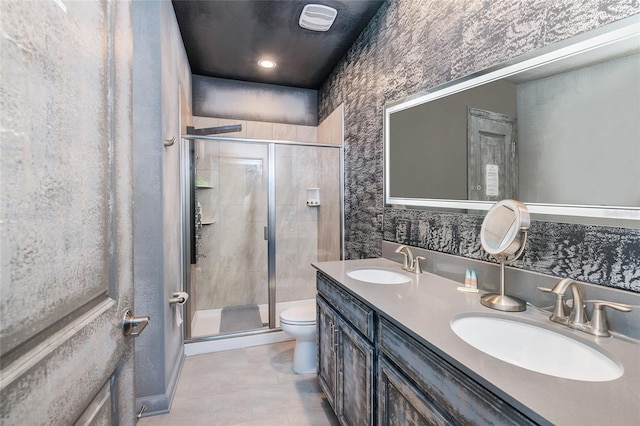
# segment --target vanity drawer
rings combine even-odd
[[[371,341],[373,341],[374,334],[373,319],[373,310],[340,288],[338,284],[318,271],[317,276],[317,287],[318,291],[332,306],[341,315],[345,318],[359,331]]]
[[[479,384],[407,334],[386,320],[380,319],[378,340],[380,349],[409,379],[416,383],[418,388],[429,398],[441,407],[441,411],[448,414],[463,424],[470,424],[531,425],[536,424],[523,414]]]

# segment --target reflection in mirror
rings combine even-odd
[[[640,18],[632,17],[488,70],[385,107],[385,203],[389,205],[480,210],[488,210],[496,200],[516,197],[526,202],[532,213],[632,220],[640,220],[640,32]]]
[[[528,208],[521,202],[509,199],[498,202],[488,211],[483,222],[480,235],[482,247],[490,254],[497,258],[500,263],[500,294],[485,294],[481,299],[482,304],[493,309],[504,311],[522,311],[526,309],[525,302],[517,298],[505,295],[504,287],[505,263],[517,260],[521,255],[525,247],[530,223]]]

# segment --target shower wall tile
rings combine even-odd
[[[193,119],[193,127],[196,128],[202,128],[215,127],[220,126],[218,118],[198,116],[194,116]]]
[[[318,261],[329,261],[340,260],[341,255],[340,244],[340,205],[325,203],[319,207],[318,234]]]
[[[266,271],[267,266],[268,244],[266,240],[264,240],[264,229],[267,225],[266,219],[265,221],[260,221],[252,222],[247,226],[252,230],[251,243],[247,244],[245,252],[246,267],[253,271]]]
[[[240,256],[245,252],[247,245],[251,240],[251,231],[247,226],[248,222],[243,205],[227,205],[221,204],[220,211],[219,243],[224,249],[223,255],[232,256]]]
[[[194,116],[194,128],[204,128],[240,124],[242,125],[242,131],[220,134],[215,136],[234,138],[242,138],[291,141],[314,143],[318,141],[318,131],[316,126],[297,125],[244,120],[226,119],[212,117]]]
[[[194,143],[194,149],[196,157],[196,169],[205,171],[212,170],[219,170],[219,143],[214,141],[210,141],[196,140]]]
[[[340,157],[338,149],[322,148],[318,150],[318,179],[320,191],[321,205],[317,207],[318,221],[318,239],[317,243],[318,261],[327,261],[340,260],[341,256],[340,239],[340,176],[339,169]],[[322,143],[340,145],[344,142],[342,132],[343,126],[343,112],[344,108],[341,103],[318,127],[318,141]]]
[[[282,205],[297,206],[297,188],[295,184],[296,179],[293,173],[293,157],[283,157],[276,159],[275,169],[276,180],[275,189],[276,205]]]
[[[314,270],[311,266],[311,262],[316,261],[310,257],[305,257],[298,254],[278,256],[276,261],[277,297],[278,302],[315,298],[316,293],[315,286],[315,277]],[[309,286],[308,283],[314,283]]]
[[[202,238],[197,242],[202,245],[198,248],[198,252],[207,255],[207,258],[217,258],[221,256],[221,247],[219,243],[220,239],[220,233],[219,220],[216,224],[203,226],[201,233]],[[207,261],[198,261],[198,268],[208,273],[210,268]]]
[[[536,0],[428,1],[397,0],[385,3],[336,67],[319,92],[319,112],[321,123],[318,129],[319,141],[327,140],[325,125],[339,105],[344,104],[345,183],[345,238],[347,259],[381,256],[381,240],[402,242],[471,258],[486,258],[479,245],[478,233],[481,220],[478,216],[463,214],[442,214],[413,210],[384,209],[383,200],[383,105],[428,89],[574,35],[638,13],[639,1],[595,0],[571,1],[563,0],[541,1]],[[532,229],[537,230],[519,267],[634,291],[638,291],[640,256],[637,230],[533,221]],[[384,213],[384,235],[379,226],[377,216]]]
[[[318,139],[317,134],[317,126],[307,126],[297,125],[296,128],[296,141],[303,142],[315,143]]]
[[[318,127],[317,134],[318,132],[318,141],[321,143],[339,145],[343,144],[343,119],[344,105],[342,103],[322,121]]]
[[[293,236],[297,235],[297,207],[293,206],[285,205],[277,205],[276,208],[276,224],[277,236],[281,236],[284,235],[289,236]]]
[[[295,146],[291,145],[277,145],[275,148],[275,153],[276,169],[278,166],[278,161],[283,158],[285,157],[289,157],[289,161],[290,161],[294,154],[293,153]]]
[[[306,174],[310,174],[317,175],[317,149],[313,148],[294,147],[293,154],[293,161],[294,169],[293,173],[296,175]]]
[[[298,199],[297,209],[298,213],[298,220],[302,223],[313,223],[317,228],[318,224],[318,207],[311,207],[306,204],[306,187],[300,192],[304,192]],[[314,229],[314,233],[318,230]]]
[[[282,140],[293,141],[297,140],[297,127],[299,126],[293,125],[283,124],[277,123],[273,123],[273,140]]]
[[[338,165],[340,161],[339,151],[337,149],[325,148],[318,151],[318,179],[320,191],[321,203],[340,204],[340,175]]]
[[[220,189],[220,202],[221,206],[228,205],[244,205],[246,182],[246,167],[242,164],[232,163],[226,162],[223,156],[222,162],[220,165],[220,177],[219,181]]]
[[[247,121],[247,138],[254,139],[265,139],[269,140],[273,139],[273,124],[271,123],[251,121]]]
[[[297,241],[298,236],[292,234],[286,235],[288,234],[278,234],[276,241],[276,251],[279,255],[290,254],[296,254],[298,250]]]

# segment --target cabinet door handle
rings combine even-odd
[[[332,349],[336,346],[334,344],[335,342],[335,335],[334,324],[333,320],[330,320],[329,324],[330,332],[330,346]]]

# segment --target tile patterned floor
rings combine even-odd
[[[188,357],[185,361],[171,409],[169,414],[140,418],[139,426],[205,425],[210,426],[334,426],[339,424],[318,384],[316,375],[298,375],[291,371],[294,341]]]

